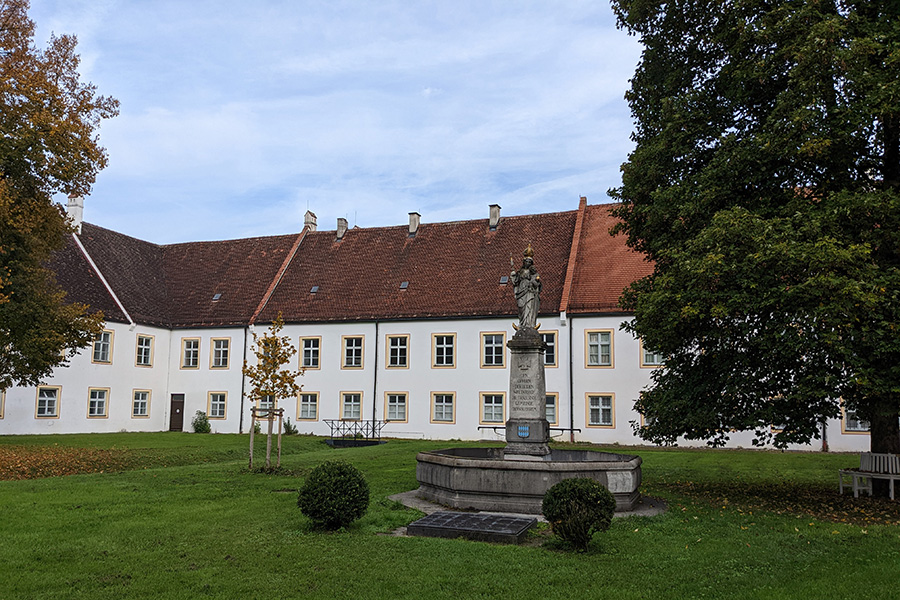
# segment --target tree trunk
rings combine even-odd
[[[900,454],[900,422],[898,422],[900,415],[896,409],[885,414],[884,413],[875,415],[870,419],[870,448],[872,452]]]
[[[269,409],[268,416],[268,427],[267,440],[266,453],[265,468],[267,472],[271,470],[271,453],[272,445],[273,423],[273,416],[272,411],[273,410]]]
[[[875,453],[885,453],[900,454],[900,411],[895,408],[872,416],[870,423],[870,450]],[[882,479],[872,479],[874,497],[889,497],[889,481]]]

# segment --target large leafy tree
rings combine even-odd
[[[0,203],[0,390],[16,384],[35,384],[91,340],[100,325],[100,315],[89,315],[87,307],[68,303],[46,266],[53,252],[61,247],[66,233],[71,232],[63,214],[51,199],[58,193],[86,195],[100,170],[106,165],[106,152],[99,144],[96,132],[100,120],[117,114],[117,100],[97,95],[93,85],[79,81],[75,36],[53,36],[45,49],[38,49],[33,42],[34,24],[27,16],[28,0],[0,0]]]
[[[627,288],[621,303],[636,316],[627,327],[667,358],[635,405],[646,418],[640,433],[645,439],[669,443],[681,436],[723,444],[732,430],[755,430],[757,442],[782,446],[819,437],[823,420],[840,416],[841,404],[871,424],[872,451],[900,452],[900,101],[900,3],[892,0],[612,0],[621,27],[640,37],[645,48],[627,96],[636,121],[635,148],[623,166],[623,185],[610,193],[621,202],[616,211],[629,244],[654,262],[654,273]]]

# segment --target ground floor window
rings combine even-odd
[[[36,414],[37,418],[53,418],[58,417],[59,413],[59,405],[58,407],[60,387],[38,387]]]
[[[553,393],[550,393],[545,395],[545,415],[548,422],[552,425],[557,425],[557,394]]]
[[[842,423],[844,432],[857,433],[865,433],[869,432],[870,426],[869,422],[858,418],[856,412],[845,408],[843,418],[843,423]]]
[[[211,392],[209,395],[209,404],[208,417],[211,419],[224,419],[226,416],[226,412],[227,394],[224,392]]]
[[[347,420],[360,420],[361,416],[361,393],[342,393],[342,419]]]
[[[301,393],[299,399],[299,409],[298,411],[299,419],[304,420],[317,420],[318,393]]]
[[[487,393],[481,395],[482,399],[482,423],[504,423],[504,395],[495,393]]]
[[[454,394],[450,393],[434,393],[432,397],[432,419],[434,422],[449,423],[453,423],[455,418],[454,413]]]
[[[149,402],[150,392],[147,390],[135,390],[133,394],[133,400],[132,417],[145,417],[149,416]]]
[[[614,427],[613,414],[613,395],[600,395],[588,394],[588,425],[600,427]]]
[[[88,418],[107,417],[107,404],[108,390],[92,388],[89,391]]]
[[[386,417],[388,421],[396,421],[405,422],[407,419],[407,397],[406,393],[389,393],[387,396],[387,406]]]

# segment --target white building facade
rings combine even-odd
[[[536,265],[544,281],[539,328],[548,346],[545,362],[548,417],[554,439],[609,444],[643,444],[633,431],[641,419],[632,406],[661,358],[645,353],[639,341],[620,327],[629,317],[614,306],[621,288],[649,269],[608,235],[605,206],[588,206],[583,198],[577,212],[499,219],[499,207],[492,207],[490,220],[424,226],[413,212],[409,227],[317,232],[313,215],[299,235],[158,247],[86,224],[71,257],[62,262],[70,274],[82,251],[99,274],[92,297],[81,299],[109,314],[104,333],[40,386],[12,388],[0,395],[0,434],[189,430],[197,410],[207,414],[214,432],[248,432],[250,419],[249,381],[241,374],[244,360],[253,360],[252,333],[262,334],[277,313],[285,317],[284,331],[298,351],[290,368],[304,368],[301,393],[280,405],[301,433],[329,435],[329,421],[384,421],[382,436],[426,439],[501,440],[508,411],[509,355],[506,344],[514,333],[515,303],[508,275],[510,250],[534,242]],[[827,424],[824,434],[831,451],[862,451],[870,447],[866,425],[846,417]],[[169,293],[165,298],[149,298],[140,281],[166,279]],[[735,433],[729,445],[751,447],[752,433]],[[822,440],[795,449],[821,450]],[[82,289],[61,275],[60,284]],[[540,244],[537,235],[558,241]],[[171,281],[188,281],[182,290]]]

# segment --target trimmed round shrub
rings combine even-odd
[[[345,526],[365,515],[369,502],[369,487],[361,472],[346,461],[326,461],[313,469],[299,491],[298,506],[303,514],[326,529],[337,529]]]
[[[564,480],[553,486],[545,493],[542,503],[542,513],[550,524],[552,532],[578,549],[586,551],[595,532],[608,530],[611,524],[616,504],[613,494],[597,481],[585,478],[573,478]]]

